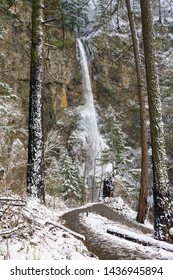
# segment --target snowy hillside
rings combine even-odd
[[[53,203],[56,208],[43,206],[32,200],[30,200],[26,203],[25,201],[13,196],[14,197],[2,197],[0,202],[2,207],[0,213],[0,240],[1,244],[0,251],[0,259],[21,260],[55,260],[59,259],[78,260],[93,260],[98,258],[89,252],[83,243],[85,241],[85,237],[78,233],[72,231],[63,225],[64,222],[61,218],[62,214],[72,210],[66,208],[64,204],[60,200],[48,199],[49,204]],[[92,231],[101,235],[104,240],[105,238],[113,243],[121,245],[142,254],[147,254],[149,259],[173,259],[173,246],[163,242],[156,241],[151,234],[145,235],[140,231],[123,224],[114,222],[94,213],[90,213],[86,215],[87,211],[87,207],[93,204],[89,204],[82,207],[81,209],[86,210],[81,216],[81,221]],[[116,198],[106,204],[131,221],[135,221],[136,216],[136,212],[128,207],[121,198]],[[108,228],[127,237],[132,237],[137,240],[133,242],[120,237],[114,236],[107,233]],[[152,225],[148,223],[142,227],[151,229]],[[4,204],[5,199],[7,199],[9,203]],[[145,242],[145,246],[141,244]],[[99,204],[102,205],[103,201]]]
[[[0,260],[94,260],[99,258],[87,237],[91,233],[98,253],[105,249],[105,258],[109,258],[108,249],[116,254],[117,249],[119,259],[127,258],[126,248],[131,259],[160,259],[173,260],[173,245],[153,239],[153,224],[149,224],[148,217],[153,221],[153,213],[149,213],[153,205],[153,180],[151,159],[152,155],[149,122],[149,116],[147,120],[149,151],[149,170],[147,222],[143,225],[136,222],[140,185],[141,161],[140,115],[133,49],[125,1],[88,0],[63,1],[63,10],[59,7],[59,1],[50,1],[45,14],[44,68],[42,88],[44,140],[44,167],[45,173],[43,177],[47,204],[41,205],[26,195],[26,183],[28,147],[28,122],[29,108],[28,103],[30,79],[29,74],[31,44],[31,27],[32,1],[24,0],[10,1],[10,6],[3,0],[0,4],[0,68],[0,229]],[[173,198],[173,115],[172,111],[173,101],[173,74],[173,0],[153,0],[153,8],[160,87],[163,106],[163,119],[167,153],[169,157],[167,162],[170,181],[171,198]],[[143,49],[140,7],[140,0],[131,0],[141,50]],[[102,201],[103,180],[112,177],[114,185],[114,198],[110,201]],[[69,213],[76,223],[75,228],[69,226],[64,215]],[[107,205],[113,212],[114,220],[103,214]],[[168,232],[172,238],[173,228],[169,228]],[[59,15],[55,15],[54,8],[55,2],[57,11]],[[144,66],[144,55],[141,51],[142,61]],[[78,11],[79,7],[84,7],[83,11]],[[80,31],[80,20],[82,20],[82,26]],[[63,11],[65,18],[60,16]]]
[[[0,259],[31,260],[41,260],[48,259],[46,260],[67,259],[92,259],[91,255],[79,239],[83,239],[84,237],[74,233],[67,229],[64,230],[60,222],[59,217],[64,212],[65,206],[62,202],[53,200],[54,204],[58,203],[58,210],[41,205],[34,200],[30,200],[26,203],[18,198],[14,197],[1,197],[0,203],[1,207],[0,214],[0,241],[1,245],[0,250]],[[5,198],[10,201],[5,202]],[[21,205],[26,204],[26,207]]]

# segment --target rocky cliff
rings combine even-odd
[[[1,97],[0,114],[0,188],[21,193],[25,190],[25,184],[27,157],[27,129],[28,107],[30,53],[31,19],[31,3],[25,0],[21,5],[20,1],[16,5],[12,5],[10,9],[6,10],[1,9],[0,26],[0,93]],[[69,139],[77,125],[78,113],[78,108],[83,105],[84,101],[82,90],[81,72],[79,62],[77,58],[76,39],[76,33],[67,33],[64,39],[62,39],[62,31],[45,25],[44,67],[43,80],[43,108],[44,126],[46,149],[45,161],[46,169],[46,188],[55,194],[62,180],[56,175],[60,167],[55,168],[58,163],[62,147],[70,152],[71,146],[76,143],[69,143]],[[126,139],[126,146],[131,148],[128,156],[134,164],[133,169],[137,167],[138,171],[134,171],[135,183],[133,190],[139,185],[140,155],[140,132],[139,105],[136,82],[135,68],[131,38],[129,32],[123,28],[111,35],[104,31],[99,35],[89,40],[92,52],[92,58],[89,64],[94,98],[98,117],[100,132],[108,141],[105,115],[110,104],[121,116],[119,120]],[[172,24],[163,25],[156,24],[159,59],[160,80],[163,93],[164,115],[167,150],[170,157],[168,161],[172,162],[172,120],[173,116],[171,111],[172,97],[170,90],[171,63],[170,62],[172,43]],[[128,196],[123,184],[128,185],[121,180],[116,182],[121,186],[121,193]],[[49,146],[54,144],[53,152]],[[51,138],[51,134],[57,137]]]

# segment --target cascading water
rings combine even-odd
[[[85,121],[87,125],[88,133],[87,138],[89,163],[90,167],[90,169],[92,172],[94,168],[95,170],[96,162],[97,157],[99,160],[100,156],[100,136],[97,124],[97,116],[94,104],[93,96],[89,71],[87,60],[87,56],[82,41],[79,39],[77,39],[77,43],[79,48],[79,55],[81,68],[83,85],[83,89],[85,100],[85,105],[84,109],[82,113],[85,117]]]

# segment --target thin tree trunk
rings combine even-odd
[[[120,0],[117,0],[117,23],[118,31],[120,29],[119,18],[119,5],[120,7],[119,3],[120,5]]]
[[[27,181],[27,191],[34,197],[39,199],[42,204],[44,201],[44,162],[43,139],[42,116],[42,96],[41,92],[42,82],[42,60],[43,38],[43,29],[42,25],[43,15],[43,0],[32,0],[32,32],[31,55],[30,83],[29,104],[29,131],[28,154],[28,158]]]
[[[136,31],[133,14],[131,9],[130,0],[126,0],[126,4],[127,8],[131,31],[134,53],[136,68],[137,79],[138,89],[140,108],[140,112],[141,134],[141,150],[142,148],[141,155],[141,184],[139,200],[138,212],[137,217],[137,221],[141,223],[144,223],[146,216],[147,201],[148,183],[148,153],[147,132],[146,118],[145,99],[143,82],[142,71],[142,65],[140,57],[140,53],[138,41]]]
[[[157,68],[156,64],[155,41],[155,37],[153,24],[152,5],[150,0],[146,1],[140,0],[141,7],[142,21],[142,27],[144,46],[145,61],[148,96],[149,106],[150,124],[151,138],[152,150],[153,178],[154,176],[153,185],[154,207],[154,232],[155,238],[161,240],[169,242],[171,238],[169,232],[170,226],[171,228],[172,218],[170,198],[167,167],[166,164],[166,156],[164,136],[164,129],[163,124],[161,102]]]
[[[161,6],[161,0],[159,0],[159,23],[162,23],[162,19]]]

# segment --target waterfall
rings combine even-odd
[[[90,77],[87,59],[87,56],[82,41],[79,39],[77,39],[77,43],[79,48],[79,56],[82,74],[83,90],[85,101],[85,105],[83,111],[83,113],[85,117],[85,121],[87,125],[88,133],[87,139],[88,145],[88,153],[90,165],[91,170],[95,169],[96,165],[96,159],[100,157],[100,136],[97,124],[97,116],[94,103],[92,90]]]

